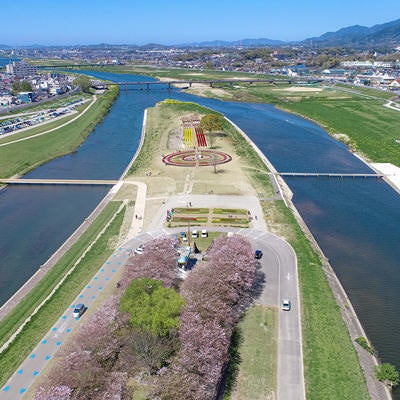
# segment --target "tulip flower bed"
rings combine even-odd
[[[223,152],[212,150],[206,150],[204,149],[200,151],[192,150],[187,150],[174,153],[164,156],[162,160],[166,165],[180,166],[184,167],[205,166],[212,166],[226,163],[232,160],[231,156]]]
[[[196,134],[196,138],[198,146],[201,147],[207,147],[207,142],[202,128],[198,127],[196,127],[195,130]]]
[[[174,213],[177,214],[207,214],[209,213],[209,209],[207,208],[174,208]]]
[[[190,148],[190,147],[194,147],[194,141],[192,128],[184,128],[183,136],[183,140],[185,147]]]

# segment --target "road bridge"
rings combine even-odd
[[[116,85],[123,86],[126,88],[129,86],[146,86],[146,89],[150,89],[151,86],[160,85],[167,85],[169,90],[174,85],[186,85],[191,88],[193,84],[203,84],[208,85],[212,87],[216,84],[228,84],[232,86],[235,84],[242,83],[255,84],[259,83],[278,84],[290,84],[295,81],[288,79],[211,79],[209,80],[174,80],[166,82],[160,81],[140,81],[134,82],[122,81],[118,82],[108,83],[110,85]]]
[[[312,173],[306,172],[277,172],[272,175],[286,177],[335,177],[344,178],[348,177],[353,178],[382,178],[387,175],[376,173],[326,173],[310,172]]]
[[[88,180],[66,179],[35,179],[13,178],[8,179],[0,179],[0,183],[5,184],[12,184],[17,185],[15,184],[46,185],[98,185],[102,186],[107,185],[114,185],[118,183],[118,180]]]

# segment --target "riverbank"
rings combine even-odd
[[[282,209],[295,231],[297,226],[301,228],[302,234],[298,231],[295,235],[287,238],[295,250],[298,257],[299,277],[301,285],[301,295],[303,307],[303,315],[307,316],[303,322],[303,330],[305,350],[305,370],[309,380],[319,380],[316,376],[321,373],[321,364],[316,369],[315,358],[320,359],[321,355],[316,355],[315,348],[321,349],[321,343],[325,342],[324,347],[334,352],[343,353],[343,348],[334,350],[326,341],[338,336],[347,336],[336,317],[331,320],[321,324],[323,318],[332,313],[337,303],[351,339],[352,344],[358,355],[358,359],[364,372],[370,397],[377,400],[392,399],[388,389],[375,378],[375,366],[379,364],[375,356],[368,353],[355,342],[355,338],[362,337],[367,338],[366,334],[344,289],[318,243],[292,201],[292,192],[284,180],[279,176],[279,190],[285,201],[286,210],[290,210],[292,217]],[[232,122],[228,120],[242,135],[263,161],[270,171],[276,172],[274,167],[245,133]],[[325,390],[325,395],[322,396],[322,388],[318,388],[318,392],[310,391],[308,385],[308,393],[312,399],[330,398],[331,389]],[[345,356],[336,354],[335,361],[330,366],[334,371],[339,365],[338,358]],[[317,269],[320,264],[325,275],[325,280]],[[332,361],[332,355],[325,354],[326,359]],[[308,250],[307,242],[312,245],[313,251]],[[335,302],[329,298],[333,294]],[[348,341],[343,338],[348,347]],[[338,378],[337,385],[342,380]],[[328,361],[324,361],[325,368]],[[331,335],[334,330],[336,335]],[[318,305],[316,310],[314,305]],[[315,322],[310,324],[310,320]]]
[[[119,89],[114,86],[106,94],[99,96],[97,101],[88,109],[86,113],[81,113],[79,117],[67,124],[60,124],[60,121],[49,124],[47,128],[42,127],[34,129],[30,132],[24,132],[24,138],[30,136],[30,140],[18,141],[8,144],[9,139],[0,140],[0,145],[4,143],[8,145],[0,147],[0,178],[6,178],[24,174],[45,163],[51,160],[61,156],[75,151],[77,147],[85,141],[87,137],[94,128],[104,117],[108,112],[118,95]],[[52,133],[50,134],[43,134],[44,131]],[[31,135],[32,131],[35,135]]]

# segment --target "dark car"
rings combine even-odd
[[[85,312],[86,308],[84,304],[81,303],[76,305],[74,310],[73,313],[73,318],[77,318],[81,317],[84,312]]]
[[[256,250],[255,253],[255,258],[257,259],[261,259],[263,255],[263,252],[260,250]]]

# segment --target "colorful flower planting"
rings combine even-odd
[[[198,127],[196,127],[195,130],[197,143],[198,147],[207,147],[207,142],[202,128]]]
[[[194,141],[193,132],[192,128],[184,128],[183,137],[183,141],[186,148],[193,148],[194,146]]]
[[[174,153],[164,156],[162,160],[166,165],[170,165],[186,167],[203,166],[212,166],[226,163],[232,160],[231,156],[223,152],[212,150],[202,149],[204,150],[187,150]]]

